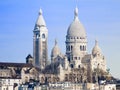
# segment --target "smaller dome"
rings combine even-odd
[[[92,51],[92,55],[94,55],[94,56],[98,54],[101,54],[102,53],[100,47],[98,46],[98,42],[99,41],[95,40],[95,45]]]
[[[51,55],[51,57],[54,57],[60,55],[60,53],[61,53],[59,48],[57,44],[57,41],[55,39],[55,45],[52,50]]]

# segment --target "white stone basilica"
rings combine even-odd
[[[65,44],[66,44],[66,55],[62,54],[58,45],[57,40],[55,40],[55,44],[51,52],[51,63],[48,63],[48,30],[44,19],[43,16],[42,10],[40,9],[39,15],[34,28],[33,33],[33,57],[29,54],[26,58],[26,63],[24,63],[0,62],[0,90],[28,90],[27,88],[29,88],[29,90],[37,90],[39,89],[35,89],[36,87],[41,88],[40,90],[69,90],[99,90],[97,89],[96,89],[96,85],[100,88],[100,83],[101,81],[105,81],[107,82],[102,85],[104,87],[108,84],[109,89],[99,89],[100,90],[117,90],[115,89],[114,89],[115,85],[110,85],[111,83],[114,79],[106,69],[106,61],[104,56],[98,44],[98,40],[95,40],[95,45],[92,50],[93,51],[89,54],[88,55],[87,48],[87,37],[86,32],[78,17],[78,8],[76,7],[74,11],[74,18],[72,22],[69,26],[67,32]],[[47,88],[49,89],[45,89],[45,86],[49,87]],[[112,87],[113,89],[109,88]],[[83,89],[81,89],[82,86]],[[66,86],[68,85],[69,87]],[[18,88],[20,87],[21,89]]]
[[[94,73],[92,72],[103,71],[101,72],[106,72],[106,61],[99,46],[98,47],[98,43],[97,39],[95,42],[95,46],[94,46],[91,54],[88,54],[87,51],[87,37],[86,32],[82,24],[79,19],[78,14],[78,8],[76,7],[74,11],[74,18],[72,22],[69,26],[67,32],[66,39],[65,44],[66,42],[66,55],[63,55],[61,52],[56,40],[55,39],[55,44],[51,52],[51,63],[49,64],[47,64],[48,56],[47,39],[48,41],[48,29],[47,29],[45,21],[42,14],[42,10],[40,9],[39,15],[33,32],[34,33],[33,42],[34,47],[33,50],[33,58],[34,66],[40,68],[42,72],[41,74],[41,78],[43,73],[48,76],[45,77],[52,77],[48,75],[56,76],[59,80],[60,81],[72,81],[76,82],[83,81],[91,81],[92,77],[93,79]],[[72,77],[69,75],[74,75],[76,78],[74,81],[72,78]],[[45,76],[43,74],[43,80]],[[82,77],[77,77],[80,75]],[[52,81],[54,81],[53,79]]]

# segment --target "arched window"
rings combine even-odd
[[[82,50],[85,51],[86,51],[86,46],[82,46]]]
[[[71,48],[71,52],[73,48],[73,47],[72,45]]]
[[[70,46],[68,46],[68,51],[70,51]]]
[[[45,38],[45,34],[42,34],[42,38]]]
[[[36,38],[39,38],[41,36],[38,34],[36,34]]]
[[[80,46],[80,51],[82,51],[82,46]]]
[[[86,46],[84,46],[85,52],[86,50]]]
[[[68,61],[70,62],[70,57],[68,57]]]
[[[77,60],[77,57],[74,57],[75,60]]]
[[[83,45],[83,51],[85,51],[85,47]]]
[[[71,64],[71,68],[74,68],[74,66],[75,65]]]

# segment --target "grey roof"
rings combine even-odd
[[[42,9],[40,9],[38,18],[36,22],[36,25],[40,27],[42,26],[46,26],[46,24],[42,14]]]

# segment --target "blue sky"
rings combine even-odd
[[[67,31],[67,29],[74,17],[74,13],[73,13],[76,3],[79,9],[79,18],[81,22],[84,26],[86,30],[87,34],[88,42],[88,53],[91,53],[92,47],[93,49],[95,39],[97,39],[104,55],[107,61],[107,67],[110,68],[110,72],[116,77],[120,77],[120,62],[119,58],[120,52],[120,6],[120,0],[78,0],[77,4],[75,0],[0,0],[0,62],[25,62],[25,58],[29,53],[32,54],[33,52],[33,31],[36,20],[38,16],[39,9],[42,8],[44,17],[49,31],[49,37],[48,41],[49,55],[54,44],[55,37],[56,39],[57,37],[58,43],[62,53],[65,53],[65,38]]]

